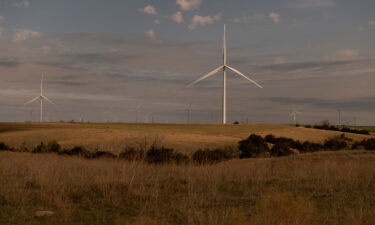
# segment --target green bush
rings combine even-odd
[[[370,138],[372,139],[366,139],[359,142],[355,142],[352,146],[352,149],[356,149],[363,148],[367,150],[375,150],[375,138]]]
[[[337,136],[330,138],[325,141],[324,146],[327,150],[339,150],[344,149],[348,147],[347,138],[346,139],[345,135],[341,135]]]
[[[42,142],[33,149],[32,153],[56,153],[60,151],[60,145],[55,141],[51,141],[46,145]]]
[[[247,158],[262,157],[266,157],[270,155],[270,151],[268,146],[264,139],[261,136],[253,134],[246,139],[239,142],[239,147],[237,148],[241,151],[240,158]]]
[[[200,164],[213,164],[239,157],[239,152],[234,150],[231,148],[227,148],[223,149],[219,149],[209,150],[210,149],[196,151],[192,156],[192,159],[196,162]]]
[[[81,156],[86,158],[90,158],[92,155],[92,153],[86,150],[83,147],[77,146],[70,149],[65,149],[57,153],[60,155],[77,156]]]
[[[134,148],[132,147],[127,147],[119,154],[119,158],[122,159],[132,161],[139,161],[144,159],[145,155],[143,150]]]
[[[145,160],[147,163],[154,164],[167,164],[174,163],[178,164],[182,163],[186,163],[189,161],[189,157],[185,155],[180,153],[176,153],[173,149],[169,148],[152,146],[147,152],[146,155]]]
[[[5,143],[1,142],[0,145],[0,151],[9,151],[10,149]]]
[[[294,154],[294,152],[290,149],[288,145],[284,143],[277,143],[272,147],[270,151],[271,155],[271,156],[276,157],[288,156]]]

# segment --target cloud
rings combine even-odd
[[[30,4],[29,1],[20,1],[22,2],[15,3],[15,6],[19,8],[25,8],[29,7]]]
[[[245,16],[241,17],[232,19],[233,22],[238,23],[250,23],[252,19],[251,16]]]
[[[0,59],[0,67],[13,68],[19,66],[21,63],[15,60],[5,59]]]
[[[199,7],[202,2],[202,0],[176,0],[176,4],[179,5],[180,9],[186,11],[188,11]]]
[[[335,0],[294,0],[294,1],[287,3],[287,5],[289,8],[300,9],[307,9],[324,8],[335,7],[336,5],[336,4]]]
[[[202,16],[196,15],[192,18],[192,22],[191,23],[188,27],[190,30],[194,29],[198,26],[203,26],[208,24],[212,24],[216,21],[222,20],[221,19],[221,13],[214,16]]]
[[[0,38],[1,40],[3,36],[4,28],[2,27],[0,27]]]
[[[358,50],[346,49],[342,49],[344,50],[340,50],[329,56],[325,58],[326,60],[331,61],[351,60],[356,59],[363,59],[363,58]]]
[[[283,64],[287,62],[286,58],[281,56],[274,58],[274,64],[278,64],[276,65],[280,64]]]
[[[41,33],[27,29],[14,29],[13,32],[13,41],[16,42],[27,40],[28,38],[37,37],[41,36]]]
[[[152,5],[148,5],[143,8],[140,8],[139,11],[146,14],[153,15],[157,15],[157,11],[156,11],[155,7],[152,6]]]
[[[368,24],[372,26],[375,26],[375,21],[369,21]]]
[[[110,52],[114,53],[119,52],[119,49],[115,48],[112,48],[108,49],[108,52]]]
[[[148,37],[150,39],[155,39],[156,37],[156,35],[154,31],[153,30],[149,30],[145,32],[147,38]]]
[[[280,21],[280,14],[279,13],[271,12],[272,13],[268,13],[270,14],[268,15],[271,20],[276,23],[279,23]]]
[[[181,12],[179,11],[169,17],[171,20],[177,23],[182,23],[184,19],[183,20],[183,16]]]
[[[158,25],[162,24],[161,23],[161,21],[157,19],[153,21],[155,22],[154,23]]]
[[[2,16],[0,16],[0,21],[4,20],[4,17]]]

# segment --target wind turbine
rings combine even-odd
[[[56,105],[55,103],[50,100],[50,99],[43,95],[43,85],[44,75],[42,75],[40,89],[40,95],[36,97],[25,103],[25,105],[27,105],[38,100],[40,100],[40,122],[43,122],[43,100],[44,100],[54,105]]]
[[[293,119],[295,125],[297,125],[297,115],[299,114],[303,114],[303,113],[296,110],[295,105],[293,105],[293,110],[290,114],[290,115]]]
[[[190,124],[191,112],[192,103],[189,103],[188,107],[184,110],[187,112],[187,124]]]
[[[222,114],[222,123],[226,125],[226,98],[227,94],[226,91],[227,69],[244,78],[254,84],[260,88],[264,88],[256,82],[239,71],[238,70],[227,65],[227,54],[226,33],[226,25],[224,25],[223,47],[223,65],[222,65],[205,75],[199,78],[187,86],[189,87],[211,76],[212,76],[221,71],[223,71],[223,93]]]
[[[135,113],[136,111],[136,123],[138,123],[138,117],[139,111],[143,104],[143,100],[142,102],[141,100],[136,108]]]

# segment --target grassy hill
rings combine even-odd
[[[247,137],[253,133],[261,135],[273,134],[277,136],[289,137],[298,140],[303,141],[307,140],[315,142],[321,142],[330,137],[340,134],[339,132],[304,128],[285,125],[252,124],[246,125],[192,125],[170,124],[125,124],[117,123],[115,124],[73,123],[0,123],[0,141],[4,142],[13,147],[18,147],[23,144],[29,147],[32,147],[41,142],[47,142],[52,140],[56,140],[64,147],[84,146],[90,149],[99,149],[117,152],[125,145],[130,143],[146,141],[151,142],[155,141],[167,147],[171,147],[179,151],[187,153],[194,151],[200,148],[211,148],[236,145],[238,141]],[[369,137],[364,135],[350,134],[346,135],[356,140],[361,140]]]

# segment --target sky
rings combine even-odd
[[[142,0],[0,0],[0,121],[39,121],[39,103],[23,104],[39,94],[41,75],[45,77],[44,92],[56,105],[45,103],[45,121],[82,120],[94,122],[135,122],[137,110],[139,122],[182,123],[187,122],[187,109],[191,103],[191,123],[219,123],[221,119],[222,95],[222,74],[211,77],[187,89],[186,85],[222,64],[222,54],[223,24],[227,24],[228,63],[261,84],[265,88],[261,89],[232,73],[228,73],[228,122],[271,123],[292,123],[291,113],[294,108],[303,113],[298,116],[298,123],[314,124],[327,119],[334,124],[338,123],[338,110],[342,110],[342,122],[351,125],[375,125],[375,44],[375,1],[370,0]]]

